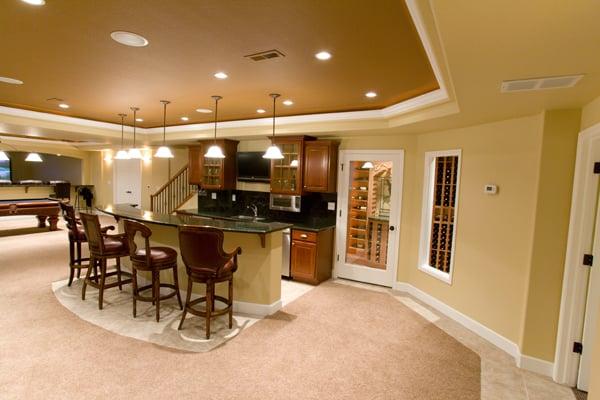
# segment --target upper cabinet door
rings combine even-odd
[[[305,143],[304,172],[304,190],[308,192],[315,192],[332,193],[336,192],[337,172],[337,156],[339,143],[328,140],[318,140]]]
[[[202,174],[203,150],[203,146],[199,145],[200,146],[189,146],[189,173],[188,178],[189,184],[194,185],[202,185]]]
[[[279,194],[301,195],[303,191],[303,175],[304,153],[304,144],[305,140],[312,140],[313,138],[302,136],[297,137],[287,137],[277,138],[273,141],[280,149],[284,157],[282,160],[271,160],[271,192]]]

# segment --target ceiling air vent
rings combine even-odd
[[[583,77],[583,73],[578,75],[562,76],[539,78],[524,79],[520,80],[503,81],[501,87],[501,92],[531,91],[535,90],[556,89],[573,87]]]
[[[276,58],[286,57],[285,56],[281,51],[274,49],[257,53],[244,56],[246,58],[248,58],[254,61],[261,61]]]

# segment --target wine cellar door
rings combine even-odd
[[[399,233],[402,187],[403,165],[403,151],[348,151],[340,151],[340,158],[338,186],[338,224],[336,246],[336,273],[338,277],[391,287],[395,279],[397,266],[397,250],[399,246]]]

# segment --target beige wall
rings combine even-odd
[[[566,248],[569,224],[571,197],[577,141],[580,126],[581,110],[545,111],[542,144],[541,162],[539,169],[539,183],[538,187],[534,237],[528,286],[528,293],[521,346],[521,351],[529,356],[553,362],[556,343]]]
[[[589,103],[583,107],[582,111],[581,120],[581,129],[583,130],[588,128],[595,124],[600,122],[600,96],[594,100]]]
[[[595,341],[594,352],[592,357],[592,361],[590,377],[590,383],[588,400],[600,400],[600,346],[596,344],[600,343],[600,318],[597,318],[598,322],[598,326],[596,330],[596,336]]]

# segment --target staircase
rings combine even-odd
[[[164,214],[171,214],[196,194],[196,186],[188,184],[189,165],[186,165],[182,168],[166,183],[155,193],[151,195],[151,211]]]

